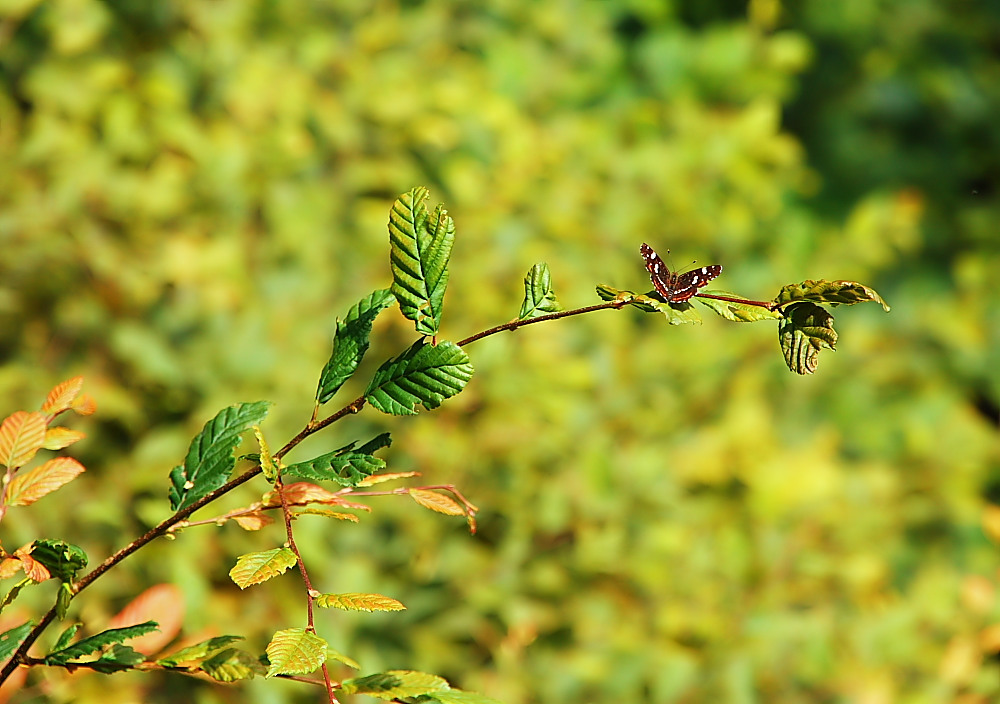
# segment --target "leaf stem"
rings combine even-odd
[[[774,302],[754,300],[734,297],[730,297],[704,293],[694,294],[699,297],[730,302],[766,308],[772,311],[778,307]]]

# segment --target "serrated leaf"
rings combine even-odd
[[[503,704],[497,700],[474,692],[472,692],[456,689],[448,689],[450,690],[439,692],[434,692],[427,695],[427,701],[435,701],[444,704]]]
[[[390,481],[418,476],[421,474],[415,471],[409,471],[407,472],[386,473],[373,475],[360,482],[358,486],[363,487],[371,486]]]
[[[408,493],[417,503],[429,509],[443,514],[456,516],[461,515],[466,515],[464,509],[453,499],[441,493],[435,491],[423,489],[410,489]]]
[[[428,344],[423,340],[419,340],[399,356],[386,362],[377,370],[366,391],[365,398],[374,407],[384,413],[395,415],[412,415],[418,413],[415,406],[419,403],[429,410],[436,408],[445,400],[460,392],[472,376],[473,367],[466,353],[452,342],[444,341],[435,346]]]
[[[260,511],[254,511],[245,514],[233,516],[232,519],[238,526],[247,531],[254,531],[259,530],[274,523],[274,519]]]
[[[416,187],[397,199],[391,208],[389,223],[390,247],[390,263],[393,279],[390,291],[399,302],[401,312],[407,318],[414,321],[417,333],[425,335],[437,335],[440,325],[443,299],[449,276],[448,266],[455,233],[454,223],[441,204],[437,206],[433,215],[429,216],[424,203],[429,193],[425,187]]]
[[[723,296],[730,298],[742,298],[738,295],[730,292],[717,290],[707,290],[702,293],[702,296],[696,299],[699,303],[711,309],[723,318],[735,322],[755,322],[766,320],[780,319],[784,316],[780,312],[756,305],[714,299],[705,297],[711,295]]]
[[[348,312],[344,320],[337,320],[331,356],[322,370],[316,394],[316,399],[320,404],[328,402],[347,380],[353,375],[363,358],[369,347],[369,338],[374,321],[380,312],[394,303],[395,298],[388,288],[374,292],[354,305]]]
[[[59,540],[41,539],[33,542],[31,551],[31,555],[33,559],[47,568],[52,576],[65,583],[72,582],[77,572],[88,564],[88,559],[85,552],[77,546]]]
[[[166,667],[177,667],[187,664],[194,664],[199,663],[211,657],[225,649],[233,643],[245,639],[241,636],[225,635],[211,638],[186,647],[156,661],[160,665]]]
[[[322,594],[316,598],[316,604],[322,608],[337,608],[350,611],[364,611],[368,612],[379,611],[396,611],[405,610],[405,606],[397,600],[380,594],[350,593],[331,594]]]
[[[562,310],[551,284],[551,275],[547,264],[543,262],[534,264],[524,278],[525,295],[518,318],[523,319],[532,318]]]
[[[38,412],[17,411],[6,418],[0,425],[0,464],[12,468],[18,468],[29,462],[44,444],[47,419],[45,414]]]
[[[69,646],[82,624],[77,623],[71,625],[62,632],[53,646],[53,652],[59,651]]]
[[[841,305],[852,305],[857,303],[873,301],[879,303],[887,313],[891,309],[875,290],[858,282],[844,281],[805,280],[800,283],[784,286],[774,300],[776,307],[782,307],[794,302],[803,301],[828,304],[832,306]]]
[[[255,438],[261,451],[259,454],[259,461],[262,472],[266,480],[273,483],[278,475],[278,470],[270,451],[270,448],[259,425],[254,425],[253,430]]]
[[[109,674],[135,668],[139,664],[146,661],[145,656],[130,646],[116,644],[106,653],[96,660],[88,663],[89,667],[98,672]]]
[[[74,401],[77,397],[82,388],[84,381],[83,376],[77,376],[63,382],[54,387],[49,393],[41,408],[43,413],[53,416],[72,407]]]
[[[73,444],[86,437],[85,433],[60,426],[50,427],[46,430],[43,448],[50,450],[59,450]]]
[[[276,632],[265,650],[270,663],[266,677],[278,675],[301,675],[313,672],[323,664],[327,657],[327,642],[314,633],[302,628],[296,628]]]
[[[353,514],[331,510],[332,509],[308,508],[296,512],[294,516],[307,515],[318,515],[326,517],[358,523],[360,521],[359,517]]]
[[[291,475],[315,481],[334,481],[345,487],[355,487],[368,476],[385,467],[385,461],[373,456],[356,452],[345,452],[337,451],[322,455],[311,460],[285,466],[282,471],[283,476]]]
[[[391,446],[392,440],[389,432],[385,432],[378,435],[362,445],[355,451],[359,454],[370,455],[379,450]]]
[[[415,697],[451,690],[447,681],[438,676],[422,672],[393,670],[360,678],[346,680],[341,683],[344,692],[350,694],[363,694],[386,700],[401,699],[407,697]]]
[[[29,621],[10,629],[0,635],[0,663],[6,662],[14,653],[35,626],[34,622]]]
[[[818,355],[821,348],[834,349],[838,336],[833,327],[833,316],[823,308],[810,302],[799,302],[791,305],[784,309],[785,318],[780,322],[778,327],[779,341],[786,363],[790,370],[801,375],[814,373],[818,365]]]
[[[44,659],[47,665],[61,665],[99,651],[105,648],[145,634],[158,630],[158,623],[151,621],[123,628],[109,629],[64,648],[50,653]]]
[[[10,588],[0,603],[0,611],[3,611],[9,604],[13,602],[21,591],[28,585],[32,584],[33,580],[29,577],[25,577]]]
[[[667,303],[653,297],[652,293],[645,295],[637,295],[631,305],[637,305],[641,304],[661,313],[666,317],[669,324],[676,325],[696,323],[701,325],[702,319],[696,308],[688,301],[677,303]]]
[[[8,504],[12,506],[27,506],[71,481],[86,469],[74,458],[64,457],[58,457],[49,460],[39,466],[15,476],[8,486]]]
[[[177,511],[191,505],[206,495],[226,484],[235,465],[234,449],[241,441],[240,434],[264,419],[267,415],[269,403],[263,401],[233,405],[224,409],[205,425],[203,429],[192,441],[183,464],[176,467],[170,472],[171,486],[168,493],[172,510]]]
[[[262,675],[266,673],[266,668],[253,656],[245,651],[233,648],[229,648],[222,651],[202,662],[199,669],[215,680],[221,682],[230,682],[251,679],[258,674]]]
[[[289,568],[296,564],[297,560],[294,552],[286,546],[269,550],[249,553],[239,557],[235,566],[230,570],[229,575],[234,583],[242,589],[268,580],[285,572]]]

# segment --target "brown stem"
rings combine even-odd
[[[696,294],[697,297],[707,298],[711,299],[737,303],[765,308],[769,310],[774,310],[777,306],[772,302],[722,296],[711,294]]]

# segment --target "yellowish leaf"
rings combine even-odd
[[[47,494],[52,492],[69,482],[86,469],[74,458],[62,457],[52,459],[29,471],[16,475],[8,486],[8,504],[12,506],[25,506],[33,503]]]
[[[328,509],[312,508],[308,508],[297,512],[295,516],[308,514],[313,515],[319,515],[332,518],[351,521],[356,523],[359,522],[359,517],[353,514],[335,511]]]
[[[64,427],[58,426],[48,428],[46,432],[43,447],[49,450],[59,450],[77,442],[87,436],[82,432]]]
[[[400,611],[406,608],[402,603],[395,599],[378,594],[360,593],[344,593],[340,594],[321,594],[316,600],[316,604],[322,608],[336,607],[343,610],[358,611]]]
[[[84,380],[83,376],[77,376],[61,383],[54,387],[49,393],[41,408],[42,412],[49,415],[56,415],[67,409],[71,408],[79,393],[82,388]]]
[[[41,563],[37,561],[28,554],[16,555],[22,564],[22,568],[27,576],[36,582],[42,582],[50,578],[51,574],[47,568]]]
[[[421,489],[410,489],[409,494],[417,503],[429,509],[443,514],[457,516],[466,514],[461,505],[449,497],[436,491]]]
[[[44,444],[47,419],[45,415],[39,412],[18,411],[6,418],[0,426],[0,464],[13,468],[21,467],[33,458],[35,454]]]
[[[96,410],[96,402],[89,394],[83,394],[75,400],[71,406],[76,413],[84,416],[93,414]]]
[[[357,487],[365,487],[399,479],[420,476],[420,472],[411,471],[404,472],[377,474],[371,475],[357,483]]]
[[[0,579],[6,579],[13,576],[23,568],[23,563],[18,557],[6,557],[0,561]]]
[[[268,580],[283,573],[290,567],[296,564],[296,556],[289,548],[283,547],[270,550],[251,553],[240,556],[235,566],[229,572],[231,579],[242,589]]]
[[[1000,544],[1000,506],[989,504],[983,509],[982,522],[984,531],[988,537],[996,543]]]

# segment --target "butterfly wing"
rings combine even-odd
[[[666,301],[670,301],[673,295],[673,290],[674,276],[665,263],[648,244],[642,243],[640,251],[654,287],[657,291]]]
[[[672,273],[665,263],[648,244],[642,243],[640,251],[654,287],[664,300],[670,303],[676,303],[685,302],[695,295],[698,289],[705,286],[710,281],[721,274],[722,266],[716,265],[697,268],[680,274]]]
[[[671,302],[683,302],[688,300],[696,294],[697,289],[703,287],[721,274],[722,269],[721,265],[712,265],[691,270],[677,276],[673,288],[673,295],[670,299]]]

